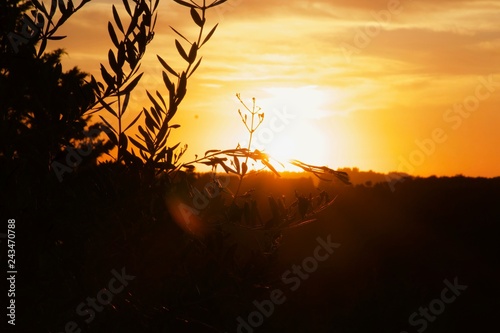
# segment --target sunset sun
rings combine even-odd
[[[286,163],[291,160],[296,159],[325,164],[325,150],[327,137],[317,125],[318,120],[322,117],[333,96],[329,96],[326,92],[315,86],[306,86],[295,88],[268,88],[263,90],[268,94],[268,98],[263,98],[259,103],[265,113],[265,120],[260,128],[256,131],[254,145],[256,149],[261,149],[267,153],[274,159],[284,164],[286,170],[299,171],[299,169]]]
[[[285,164],[285,169],[294,171],[299,169],[286,163],[289,161],[295,159],[317,164],[326,164],[325,160],[327,143],[326,142],[326,136],[314,125],[307,122],[304,122],[290,127],[290,129],[281,133],[273,140],[266,145],[264,151],[281,163]]]

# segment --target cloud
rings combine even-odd
[[[220,22],[219,28],[202,50],[203,62],[189,83],[188,94],[177,119],[183,126],[181,130],[195,146],[204,145],[217,146],[215,133],[221,132],[230,137],[233,126],[229,116],[240,106],[233,102],[234,93],[241,92],[244,97],[257,97],[258,102],[278,96],[283,104],[291,102],[306,109],[298,97],[299,93],[310,99],[324,98],[321,104],[315,105],[307,116],[325,124],[340,122],[351,127],[345,132],[362,134],[350,134],[363,145],[377,137],[381,146],[397,141],[401,154],[419,136],[440,125],[441,114],[452,104],[460,101],[475,88],[477,76],[500,72],[496,65],[500,50],[499,1],[432,0],[402,1],[403,11],[380,26],[380,32],[348,62],[338,46],[342,43],[353,43],[355,36],[377,22],[372,13],[387,9],[388,0],[321,0],[317,1],[247,0],[230,0],[218,9],[208,13],[208,28]],[[48,47],[64,47],[68,53],[62,65],[76,65],[99,76],[99,62],[107,63],[107,51],[112,45],[107,34],[107,21],[112,20],[111,2],[121,11],[121,3],[94,0],[66,23],[61,32],[69,37],[61,42],[51,42]],[[134,105],[142,107],[149,104],[143,93],[145,89],[165,91],[161,77],[162,68],[155,57],[158,53],[177,70],[186,66],[174,47],[175,34],[168,26],[173,26],[191,39],[196,36],[196,28],[189,15],[189,10],[170,1],[161,1],[155,37],[143,61],[142,69],[146,72],[133,98]],[[491,115],[497,97],[492,97],[472,119],[470,133],[476,134],[492,126]],[[500,139],[498,135],[487,139],[476,139],[488,150]],[[467,139],[458,137],[447,154],[453,155]],[[193,124],[193,114],[199,115],[198,121]],[[203,132],[206,139],[195,140]]]

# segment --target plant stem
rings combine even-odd
[[[119,86],[117,91],[118,107],[118,136],[117,141],[118,139],[118,144],[117,161],[119,162],[121,159],[121,153],[120,149],[121,145],[122,122],[122,115],[121,104],[121,100],[119,92]]]
[[[254,127],[254,120],[256,112],[255,109],[255,98],[253,98],[252,110],[249,110],[247,106],[244,103],[238,95],[238,98],[243,105],[251,114],[251,124],[249,132],[249,140],[247,149],[250,151],[253,137],[253,134],[255,130]],[[237,189],[233,197],[233,199],[232,203],[234,204],[234,203],[239,192],[245,175],[242,173],[239,178],[239,181]],[[245,162],[244,162],[248,167],[248,158],[249,160],[248,153],[245,158]]]
[[[204,29],[204,23],[203,23],[201,27],[199,32],[197,42],[196,40],[197,47],[197,51],[199,51],[201,49],[200,44]],[[203,1],[202,14],[202,18],[203,22],[205,22],[205,13],[206,11],[205,0]],[[189,71],[191,68],[192,64],[196,63],[193,61],[191,64],[190,62],[186,70],[186,75],[189,75]]]

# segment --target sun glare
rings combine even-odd
[[[289,164],[288,161],[296,159],[312,164],[324,164],[328,163],[325,159],[327,155],[325,150],[327,146],[325,141],[326,137],[317,127],[310,123],[306,122],[302,122],[301,124],[291,127],[289,131],[284,132],[265,147],[264,151],[278,161],[285,164],[285,170],[296,171],[301,170]]]
[[[296,159],[312,164],[327,164],[326,143],[327,137],[318,126],[318,122],[328,114],[327,106],[333,96],[329,96],[326,92],[315,86],[307,86],[298,88],[269,88],[265,90],[269,97],[257,101],[265,113],[265,121],[255,134],[253,147],[266,152],[276,160],[284,164],[284,169],[290,171],[301,171],[301,169],[289,164],[288,161]]]
[[[332,115],[338,114],[341,104],[345,97],[341,89],[328,87],[314,86],[305,86],[301,87],[277,87],[263,88],[256,98],[256,106],[260,107],[265,116],[263,122],[254,133],[252,140],[251,149],[258,149],[270,155],[274,161],[273,165],[280,171],[301,171],[303,170],[287,162],[291,160],[299,160],[307,164],[331,166],[332,162],[332,157],[336,157],[335,151],[338,149],[337,145],[332,145],[338,138],[338,131],[333,132],[330,125]],[[240,136],[240,147],[248,147],[247,137]],[[257,163],[257,167],[263,167]]]

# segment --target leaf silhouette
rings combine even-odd
[[[122,1],[127,12],[130,16],[132,15],[130,7],[128,3],[128,0],[122,0]]]
[[[157,110],[163,111],[163,110],[156,100],[149,92],[149,91],[146,90],[146,93],[148,97],[154,105]]]
[[[112,8],[113,16],[118,28],[123,33],[124,31],[120,18],[118,14],[115,6],[113,4]]]
[[[100,115],[99,116],[107,126],[109,129],[115,133],[117,133],[116,131],[109,123],[105,118]]]
[[[51,18],[53,17],[57,8],[57,0],[52,0],[51,2],[51,6],[49,16]]]
[[[188,61],[191,65],[196,59],[197,53],[198,48],[196,43],[193,43],[190,50],[188,57]]]
[[[200,16],[196,9],[193,7],[191,7],[190,13],[193,20],[199,27],[202,27],[204,25],[204,21]]]
[[[140,73],[137,77],[135,77],[129,85],[121,90],[120,93],[120,95],[125,94],[127,94],[131,92],[136,86],[140,80],[143,74],[144,73]]]
[[[162,104],[166,110],[166,104],[164,99],[161,94],[157,91],[156,90],[156,94],[158,98],[159,98],[162,103]]]
[[[116,47],[119,47],[119,44],[116,33],[115,32],[113,26],[111,22],[108,22],[108,32],[113,43]]]
[[[117,117],[117,115],[115,111],[111,108],[111,106],[100,97],[97,97],[98,100],[105,109],[109,112],[115,117]]]
[[[118,65],[117,61],[114,54],[112,50],[110,49],[108,53],[108,60],[110,65],[112,69],[117,75],[120,73],[121,73],[121,69]]]
[[[63,0],[59,0],[58,3],[61,13],[65,14],[66,10],[67,10]]]
[[[175,72],[176,71],[172,69],[158,54],[157,56],[158,60],[159,60],[163,67],[173,75],[177,77],[179,77],[179,74]]]
[[[51,36],[46,38],[49,40],[61,40],[67,37],[68,36]]]
[[[153,131],[155,129],[153,128],[159,129],[159,127],[156,122],[155,122],[150,114],[147,111],[143,114],[145,114],[145,123],[149,130]]]
[[[150,109],[152,115],[155,119],[158,124],[161,124],[161,120],[159,114],[159,112],[155,112],[157,111],[152,107]],[[144,112],[146,112],[146,110],[144,107]]]
[[[110,140],[114,145],[118,145],[118,140],[115,133],[111,131],[105,131],[106,134]]]
[[[194,73],[199,66],[203,58],[204,57],[200,57],[200,58],[196,64],[191,71],[191,72],[188,76],[188,78]]]
[[[202,46],[211,38],[215,31],[218,25],[217,23],[208,34],[205,38],[203,42],[201,43],[200,47]]]
[[[130,98],[130,93],[126,93],[125,96],[122,106],[122,108],[121,112],[122,116],[124,115],[127,109]]]
[[[240,163],[238,157],[234,156],[233,159],[234,164],[237,172],[239,175],[240,171]]]
[[[279,177],[281,177],[281,176],[273,166],[265,159],[261,159],[261,162],[275,174]]]
[[[142,151],[147,151],[147,148],[146,148],[140,143],[133,138],[129,136],[128,139],[129,137],[129,139],[132,143],[134,145]]]
[[[183,35],[174,28],[171,26],[169,27],[178,35],[183,39],[189,43],[191,44],[191,42]]]
[[[214,7],[219,5],[227,1],[228,0],[218,0],[220,1],[216,1],[207,7],[208,8]]]
[[[247,173],[248,167],[246,162],[243,162],[242,165],[242,176],[243,176]]]
[[[103,65],[101,63],[101,74],[103,78],[109,87],[113,87],[115,82],[115,81],[114,77],[111,76]]]
[[[205,152],[205,156],[207,156],[209,154],[217,152],[218,152],[222,151],[218,149],[211,149],[213,150],[209,150]]]
[[[162,74],[163,80],[166,86],[170,93],[171,94],[175,91],[175,87],[171,80],[169,78],[167,74],[163,71]]]
[[[189,58],[179,41],[176,38],[175,43],[175,45],[179,53],[182,57],[183,58],[188,62],[189,62]]]
[[[126,132],[129,128],[135,124],[142,114],[142,110],[136,117],[123,131],[124,132]]]

